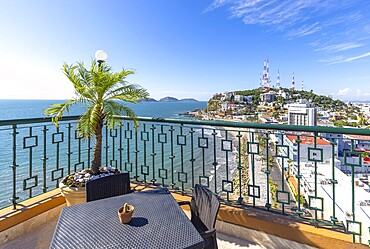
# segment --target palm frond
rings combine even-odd
[[[71,99],[65,102],[66,103],[53,104],[48,108],[44,110],[44,112],[48,117],[52,117],[52,123],[53,123],[57,126],[58,126],[58,122],[59,120],[63,115],[66,111],[68,113],[71,106],[82,103],[85,103],[85,99]]]
[[[133,120],[136,131],[137,130],[139,126],[138,120],[136,115],[132,109],[121,103],[120,103],[110,100],[106,101],[104,101],[104,108],[105,120],[107,125],[109,129],[113,129],[119,124],[121,124],[121,120],[116,117],[123,115],[127,116]]]
[[[137,102],[141,99],[146,99],[149,97],[149,93],[145,90],[147,89],[140,88],[136,85],[131,84],[129,85],[124,85],[120,87],[113,89],[107,93],[106,99],[112,99],[120,100],[126,102]]]

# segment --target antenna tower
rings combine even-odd
[[[264,65],[263,80],[263,87],[266,89],[270,88],[269,70],[269,61],[267,57],[267,60],[264,61]]]
[[[276,83],[276,87],[279,88],[281,87],[280,82],[280,74],[278,69],[277,79]]]

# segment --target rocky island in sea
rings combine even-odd
[[[146,100],[141,100],[141,102],[199,102],[199,101],[193,98],[190,98],[178,99],[174,97],[168,96],[163,98],[162,98],[158,100],[154,99],[155,98],[150,98]]]

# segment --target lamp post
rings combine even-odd
[[[97,50],[95,53],[95,57],[98,63],[98,67],[100,68],[102,64],[107,58],[107,53],[105,51],[101,50]]]

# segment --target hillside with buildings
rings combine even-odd
[[[299,211],[306,217],[313,217],[318,214],[321,219],[344,223],[350,229],[354,229],[346,223],[351,222],[356,212],[356,219],[361,222],[364,227],[368,227],[370,223],[370,184],[369,170],[370,162],[370,136],[343,134],[285,131],[277,130],[251,129],[253,135],[249,134],[247,140],[252,144],[258,141],[259,155],[254,163],[254,167],[261,168],[261,174],[255,173],[255,181],[262,187],[268,173],[271,195],[275,196],[275,188],[282,189],[283,184],[281,178],[284,174],[284,190],[288,189],[292,197],[303,206]],[[221,93],[214,94],[208,102],[207,109],[200,115],[205,119],[231,120],[239,122],[249,122],[270,123],[307,126],[333,126],[369,128],[370,120],[370,105],[366,103],[354,103],[335,100],[330,97],[316,94],[312,91],[294,90],[294,84],[291,89],[278,87],[280,88],[261,87],[254,89]],[[353,192],[356,198],[354,205],[348,198]],[[248,152],[249,162],[253,162],[254,154]],[[272,197],[272,205],[277,206],[276,198]],[[365,238],[367,232],[358,232]],[[259,190],[265,193],[267,189]],[[313,212],[318,207],[319,212]]]
[[[208,119],[220,118],[225,119],[243,120],[255,122],[272,123],[312,126],[318,125],[331,126],[347,126],[365,128],[369,126],[370,110],[369,105],[365,103],[345,103],[340,100],[335,100],[330,96],[316,94],[313,90],[306,91],[302,80],[301,90],[298,90],[295,82],[294,71],[293,73],[290,88],[283,88],[280,79],[280,74],[279,69],[275,85],[271,85],[271,80],[269,74],[269,59],[264,61],[263,71],[261,74],[259,87],[255,89],[233,91],[214,94],[208,102],[207,108],[204,112],[203,118]]]
[[[207,108],[204,112],[206,118],[223,118],[252,121],[256,122],[275,123],[312,126],[316,125],[337,126],[365,127],[369,125],[370,111],[362,108],[366,104],[360,105],[352,103],[345,103],[340,100],[335,100],[328,96],[320,95],[316,94],[312,91],[297,90],[285,88],[257,88],[255,89],[220,93],[214,94],[208,102]]]

